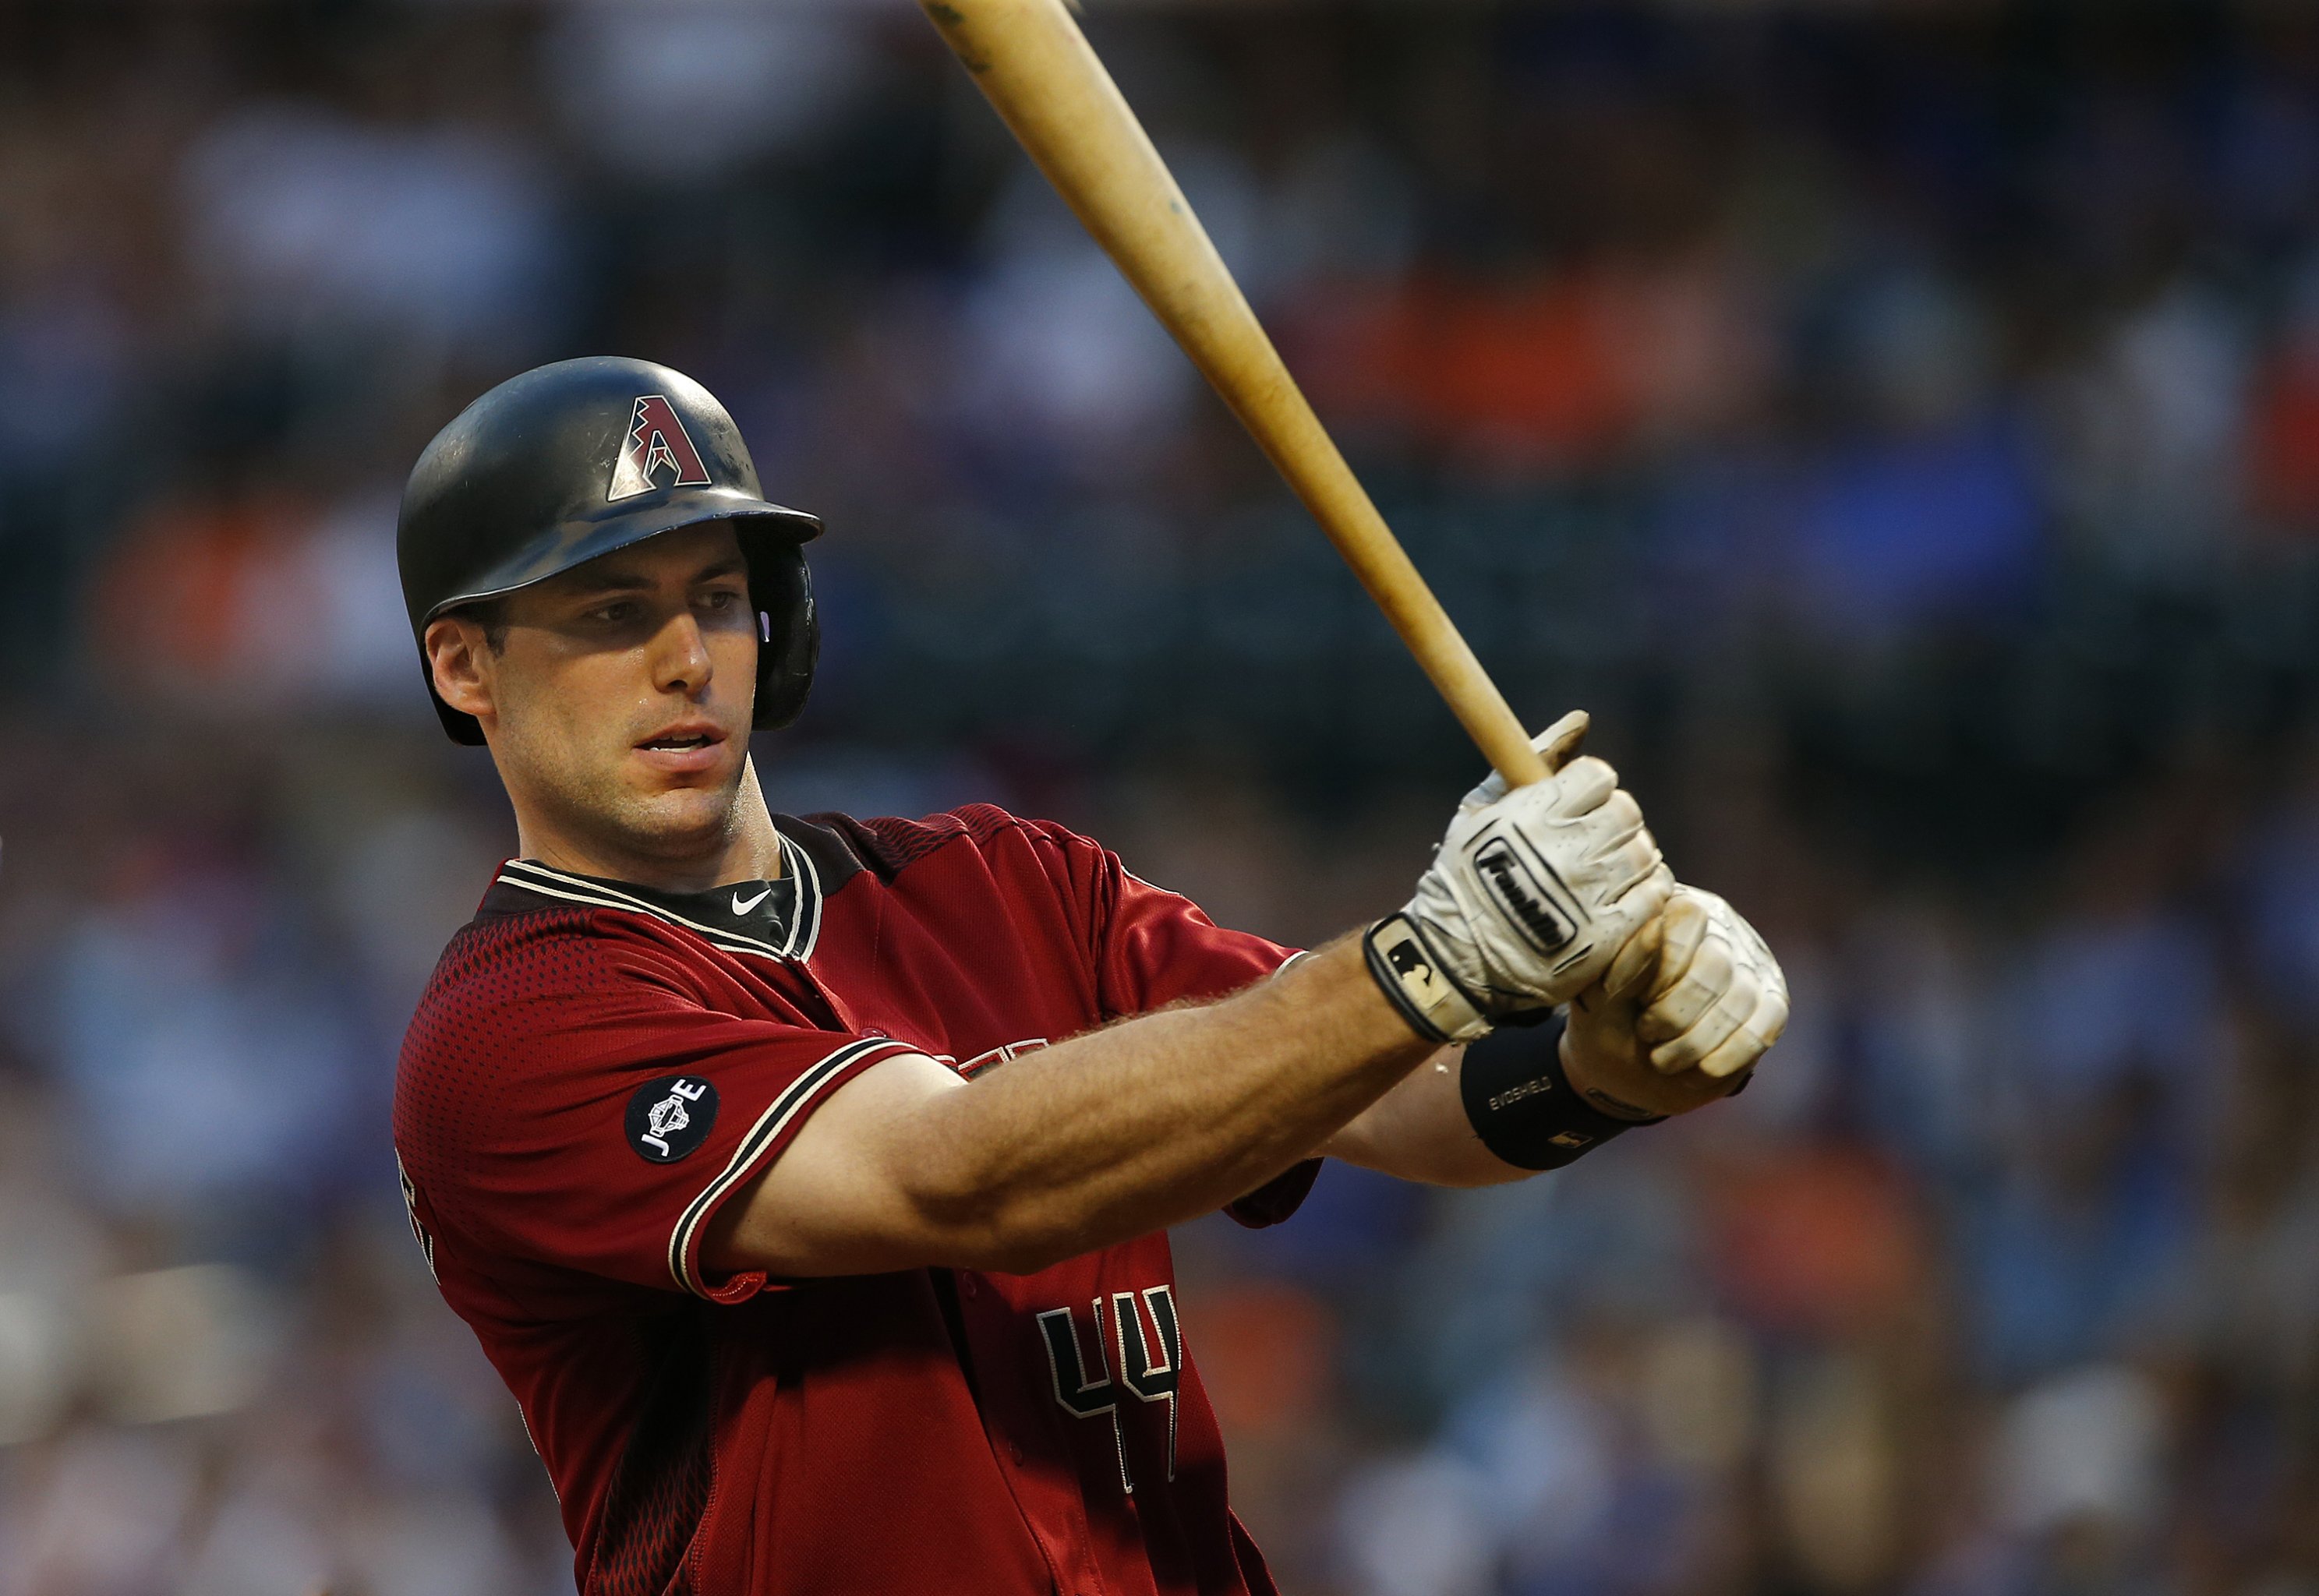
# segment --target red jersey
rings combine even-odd
[[[1117,1017],[1235,989],[1279,968],[1286,949],[1215,926],[1186,899],[1137,880],[1108,852],[1060,828],[979,806],[923,822],[781,819],[783,879],[678,896],[510,861],[443,957],[409,1029],[398,1069],[393,1128],[414,1227],[445,1299],[470,1325],[514,1394],[558,1493],[585,1596],[764,1596],[774,1591],[1059,1593],[1270,1592],[1263,1560],[1228,1506],[1221,1438],[1177,1312],[1168,1239],[1157,1233],[1024,1276],[937,1269],[791,1281],[708,1271],[698,1249],[718,1204],[773,1160],[834,1089],[882,1059],[919,1051],[968,1076]],[[1245,1223],[1284,1219],[1311,1186],[1308,1163],[1234,1207]]]

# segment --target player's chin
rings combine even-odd
[[[669,769],[645,762],[629,771],[631,789],[645,803],[657,807],[665,805],[686,812],[700,806],[728,807],[738,790],[745,762],[745,744],[728,744],[728,756],[682,769]]]
[[[681,852],[714,843],[728,833],[735,798],[735,786],[675,788],[630,796],[622,826],[640,843]]]

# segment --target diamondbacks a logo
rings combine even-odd
[[[1553,953],[1572,941],[1576,930],[1554,906],[1542,885],[1506,837],[1493,836],[1475,855],[1475,865],[1508,920],[1525,933],[1541,953]]]
[[[663,1078],[643,1086],[632,1096],[626,1114],[626,1132],[633,1150],[648,1161],[663,1163],[677,1161],[699,1148],[708,1137],[717,1116],[717,1098],[714,1085],[702,1078],[681,1076]]]
[[[636,399],[629,431],[614,467],[607,496],[608,502],[616,502],[662,487],[713,485],[702,460],[669,400],[662,394],[646,394]],[[656,480],[656,473],[666,473],[665,480]]]

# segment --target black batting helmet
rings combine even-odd
[[[436,695],[422,642],[429,623],[454,609],[513,591],[663,532],[719,519],[731,522],[746,561],[761,642],[753,724],[762,730],[788,725],[805,702],[817,654],[817,624],[801,545],[822,530],[818,518],[766,501],[749,453],[728,413],[699,383],[663,365],[621,357],[586,357],[544,365],[506,381],[477,399],[433,439],[414,466],[403,495],[396,542],[401,578],[431,699],[448,735],[459,744],[483,744],[481,726]]]

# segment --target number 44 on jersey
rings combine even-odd
[[[1057,1402],[1066,1411],[1079,1419],[1108,1418],[1112,1427],[1123,1491],[1132,1496],[1134,1489],[1120,1415],[1121,1388],[1145,1403],[1167,1403],[1167,1478],[1175,1479],[1178,1386],[1182,1364],[1180,1330],[1171,1287],[1164,1284],[1140,1292],[1111,1293],[1108,1313],[1104,1297],[1091,1300],[1093,1361],[1087,1360],[1073,1308],[1057,1308],[1036,1315],[1045,1339]],[[1105,1356],[1106,1318],[1117,1354],[1117,1379],[1114,1377]]]

